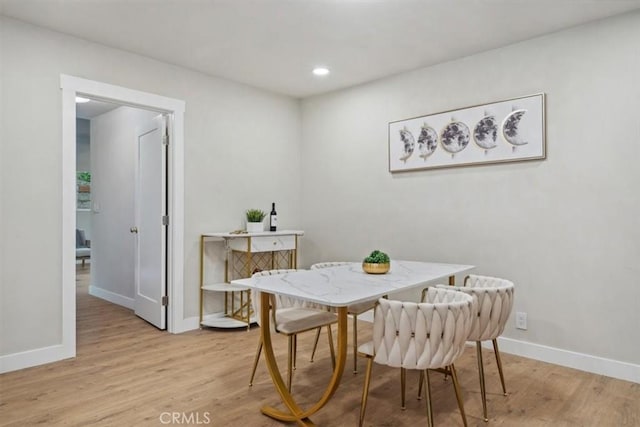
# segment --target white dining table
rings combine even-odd
[[[274,419],[306,426],[315,425],[309,418],[324,406],[331,398],[338,388],[345,366],[347,350],[347,307],[353,304],[374,299],[397,292],[421,287],[446,279],[449,285],[455,284],[455,276],[466,273],[476,267],[466,265],[411,261],[392,260],[390,271],[385,274],[368,274],[363,271],[361,263],[354,263],[338,266],[312,270],[299,270],[278,275],[269,275],[243,279],[233,280],[232,284],[244,286],[260,291],[261,310],[260,315],[261,333],[266,364],[275,387],[287,411],[282,411],[270,406],[261,407],[262,413]],[[270,294],[279,294],[313,302],[336,308],[338,317],[337,354],[336,363],[330,381],[318,402],[305,409],[301,408],[290,393],[280,373],[272,347],[269,308]]]

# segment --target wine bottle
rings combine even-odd
[[[277,227],[277,213],[275,207],[275,203],[272,203],[272,208],[270,214],[270,231],[276,231]]]

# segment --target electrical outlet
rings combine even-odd
[[[525,312],[516,312],[516,319],[515,317],[516,323],[516,329],[527,330],[527,313]]]

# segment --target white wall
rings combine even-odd
[[[0,16],[2,107],[3,112],[1,170],[2,217],[0,247],[2,267],[0,287],[0,355],[18,355],[22,352],[60,344],[61,338],[61,109],[60,74],[66,74],[153,93],[185,101],[185,232],[184,309],[186,318],[198,316],[199,274],[199,237],[202,232],[225,231],[241,228],[243,212],[250,207],[269,208],[272,201],[277,202],[283,228],[298,228],[300,223],[300,112],[297,100],[198,73],[175,66],[46,30]],[[19,186],[17,177],[27,177]],[[33,269],[33,259],[38,261],[38,267]]]
[[[133,308],[135,272],[135,235],[130,232],[130,228],[135,225],[135,169],[137,158],[136,131],[159,113],[130,107],[120,107],[91,119],[92,194],[93,205],[92,216],[93,237],[92,242],[92,265],[90,293],[99,296],[110,295],[110,301]]]
[[[465,263],[478,266],[476,272],[510,278],[516,283],[515,310],[528,312],[529,331],[514,330],[514,315],[504,333],[509,338],[633,364],[640,364],[640,189],[640,127],[640,14],[635,13],[576,28],[518,44],[303,101],[302,200],[302,224],[307,233],[302,242],[302,264],[320,261],[361,258],[374,248],[388,251],[393,258]],[[547,92],[547,160],[394,174],[388,172],[387,122],[540,92]]]

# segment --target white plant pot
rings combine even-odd
[[[264,230],[264,226],[263,222],[247,222],[246,224],[246,228],[247,232],[252,233],[259,232],[263,232]]]

